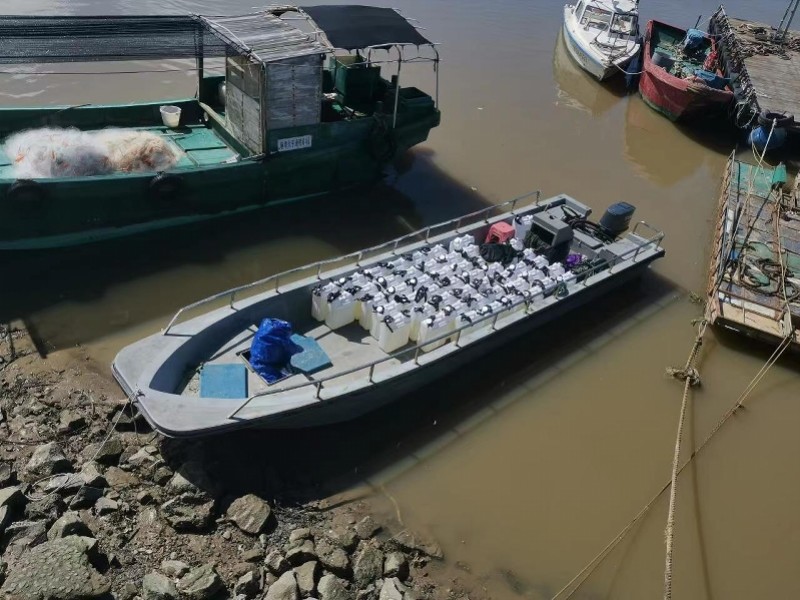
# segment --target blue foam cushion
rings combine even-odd
[[[200,397],[209,398],[242,399],[247,397],[247,367],[243,364],[209,364],[203,366],[200,372]]]
[[[298,334],[293,334],[290,338],[292,342],[303,348],[302,352],[292,355],[290,362],[291,366],[296,370],[303,373],[311,374],[328,367],[332,365],[330,358],[314,339],[305,337]]]

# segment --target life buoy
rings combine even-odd
[[[786,128],[792,126],[794,123],[794,116],[790,114],[786,113],[773,112],[765,110],[758,115],[758,123],[763,127],[772,127],[773,121],[775,121],[775,128]]]
[[[36,181],[29,179],[18,179],[9,188],[6,195],[9,201],[13,206],[28,210],[40,209],[47,197],[47,193],[44,187]]]
[[[152,178],[149,184],[149,195],[151,200],[160,204],[168,204],[173,203],[182,196],[184,189],[184,181],[180,176],[173,174],[160,172]]]

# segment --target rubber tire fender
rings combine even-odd
[[[795,120],[793,115],[786,113],[782,113],[763,110],[758,116],[758,124],[763,127],[767,128],[771,127],[774,120],[776,129],[791,127],[794,123]]]
[[[180,198],[183,193],[185,187],[183,178],[177,175],[163,172],[158,172],[150,181],[148,185],[149,189],[148,192],[151,200],[158,203],[173,203]]]
[[[15,203],[22,207],[30,209],[36,209],[41,208],[48,195],[46,190],[41,184],[34,180],[30,179],[17,179],[9,188],[5,194],[10,203]]]

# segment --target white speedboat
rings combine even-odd
[[[610,207],[598,224],[589,220],[590,208],[563,194],[540,202],[538,193],[465,216],[344,257],[310,265],[213,296],[180,310],[164,330],[121,349],[112,366],[115,378],[154,428],[168,436],[195,436],[244,427],[306,427],[351,419],[409,394],[421,386],[483,356],[582,305],[642,274],[651,262],[663,256],[662,233],[641,222],[626,233],[634,207],[623,202]],[[297,346],[288,360],[264,362],[265,339],[273,345],[279,330]]]
[[[580,0],[575,4],[567,4],[564,8],[564,40],[571,56],[582,68],[601,81],[620,73],[627,72],[627,67],[642,49],[638,25],[638,0]]]

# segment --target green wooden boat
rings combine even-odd
[[[377,181],[386,165],[404,151],[426,140],[431,129],[439,124],[438,95],[438,51],[405,18],[392,9],[358,6],[279,7],[248,15],[225,17],[186,16],[112,17],[0,17],[0,62],[21,64],[75,61],[195,57],[199,85],[195,98],[116,105],[0,109],[0,138],[4,140],[17,132],[39,128],[74,128],[87,133],[112,127],[149,132],[166,141],[178,159],[169,169],[41,177],[19,177],[19,158],[0,151],[0,250],[47,248],[74,245],[173,226],[323,194]],[[416,88],[400,86],[400,72],[404,63],[430,61],[437,79],[435,98]],[[225,75],[208,75],[204,68],[204,58],[224,58]],[[170,128],[160,112],[165,104],[180,108],[179,124]],[[381,69],[394,72],[386,78]]]

